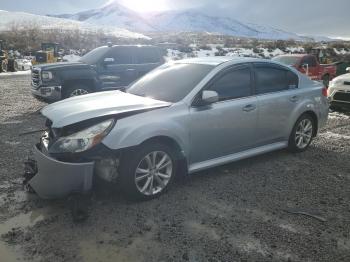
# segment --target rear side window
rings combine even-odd
[[[298,86],[298,76],[292,72],[288,70],[282,68],[269,66],[256,66],[255,68],[256,90],[257,94],[263,94],[283,91],[285,90],[297,88]]]
[[[113,58],[114,60],[114,64],[120,65],[129,64],[133,64],[132,59],[132,49],[125,48],[115,48],[106,56],[109,58]]]
[[[144,64],[155,63],[159,63],[160,61],[160,53],[158,49],[154,48],[137,48],[136,55],[136,59],[138,64]]]
[[[287,83],[288,86],[286,87],[289,89],[293,89],[298,88],[299,81],[299,77],[294,73],[290,71],[286,71]]]
[[[209,89],[217,92],[219,96],[219,101],[223,101],[228,100],[240,98],[247,97],[251,95],[251,71],[249,67],[245,67],[243,68],[235,69],[231,69],[227,71],[221,76],[212,83]]]

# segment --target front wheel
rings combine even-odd
[[[75,86],[69,87],[65,90],[63,94],[63,98],[68,98],[78,96],[89,94],[91,91],[89,87],[82,85],[73,85]]]
[[[156,143],[147,143],[132,151],[126,153],[121,161],[120,172],[120,181],[122,188],[126,195],[134,199],[143,200],[148,200],[157,197],[166,191],[173,182],[177,169],[176,153],[172,148],[164,144]]]
[[[308,114],[304,114],[299,118],[294,127],[290,136],[289,141],[288,149],[293,152],[302,152],[306,150],[308,148],[312,141],[316,126],[315,127],[314,119]]]

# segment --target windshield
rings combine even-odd
[[[89,52],[79,59],[79,61],[84,63],[92,65],[92,64],[96,64],[101,58],[102,57],[108,52],[109,48],[107,47],[99,47]]]
[[[128,88],[126,92],[129,93],[140,96],[149,97],[158,100],[170,102],[177,102],[183,99],[214,67],[213,65],[193,64],[174,64],[170,63],[159,67],[139,80]]]
[[[286,65],[294,65],[298,64],[298,63],[300,59],[299,57],[295,56],[279,56],[274,58],[271,60],[278,62],[279,62]]]

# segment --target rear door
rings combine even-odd
[[[146,74],[157,67],[164,63],[164,60],[159,49],[159,48],[148,46],[140,46],[142,47],[137,47],[135,53],[135,65],[136,63],[135,69],[137,72],[137,78],[139,78]]]
[[[191,138],[191,164],[198,163],[209,160],[246,150],[252,148],[255,144],[257,121],[257,98],[253,95],[251,67],[248,65],[240,65],[226,70],[220,73],[211,81],[205,89],[216,91],[219,96],[219,102],[213,104],[209,106],[192,107],[190,112],[191,116],[190,132]]]
[[[297,91],[299,82],[298,76],[293,72],[283,67],[267,63],[258,63],[254,65],[255,85],[255,91],[257,95],[258,103],[258,122],[257,139],[259,146],[261,146],[277,142],[285,141],[289,136],[291,130],[290,123],[290,118],[291,114],[297,105],[301,98]]]
[[[135,65],[133,55],[134,48],[125,46],[126,47],[113,47],[101,60],[98,66],[98,70],[99,76],[103,90],[115,89],[119,89],[128,85],[136,78]]]

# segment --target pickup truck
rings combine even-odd
[[[165,62],[160,49],[153,46],[137,45],[133,46],[127,45],[123,46],[119,45],[115,46],[110,45],[97,48],[88,53],[77,62],[54,63],[34,66],[32,69],[31,91],[34,97],[49,102],[55,101],[79,95],[82,95],[94,92],[122,89]]]
[[[336,76],[336,72],[337,70],[336,65],[330,64],[320,64],[317,59],[314,55],[302,54],[291,54],[287,55],[281,55],[274,58],[272,60],[279,62],[286,65],[291,66],[295,68],[302,73],[307,75],[313,80],[319,81],[323,81],[324,85],[327,87],[329,86],[329,82]]]

